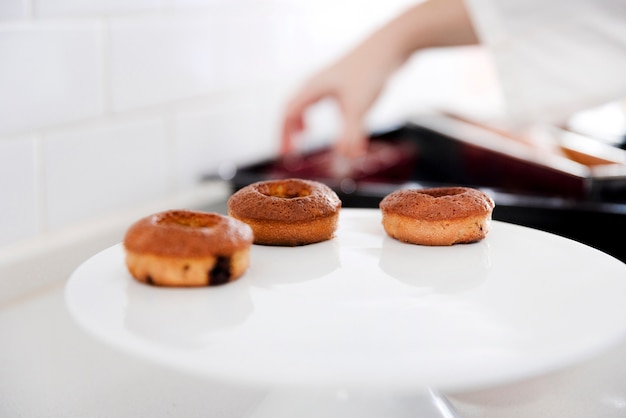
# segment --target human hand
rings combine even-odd
[[[321,100],[330,99],[335,101],[339,109],[341,123],[340,130],[335,142],[335,149],[339,155],[350,158],[355,158],[364,154],[367,147],[367,135],[364,123],[366,114],[381,92],[388,74],[383,65],[374,61],[373,53],[366,46],[355,50],[331,66],[323,70],[308,80],[292,98],[287,105],[284,117],[282,131],[282,153],[288,153],[294,150],[294,144],[296,136],[305,130],[305,114],[310,107]]]
[[[375,32],[363,42],[334,64],[315,75],[295,94],[286,107],[282,129],[282,154],[294,151],[295,137],[305,129],[305,114],[307,109],[323,99],[332,99],[337,103],[341,116],[341,128],[335,143],[335,149],[338,155],[350,159],[354,159],[365,154],[367,147],[367,138],[364,122],[367,112],[379,96],[388,78],[416,51],[430,47],[453,46],[475,44],[478,40],[471,21],[462,0],[430,0],[414,5]]]

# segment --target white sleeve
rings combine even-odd
[[[557,123],[563,121],[572,113],[626,97],[626,0],[466,0],[466,4],[481,42],[491,51],[505,100],[508,115],[514,120],[520,122],[546,122]]]

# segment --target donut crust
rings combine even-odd
[[[494,202],[488,195],[479,190],[465,187],[443,187],[439,188],[398,190],[386,196],[379,205],[383,215],[382,222],[384,229],[389,236],[403,242],[420,245],[437,246],[448,246],[456,244],[476,242],[485,238],[489,231]]]
[[[238,221],[220,214],[186,210],[171,210],[150,215],[135,222],[126,232],[123,243],[126,256],[125,261],[130,274],[138,281],[159,286],[182,287],[212,286],[226,283],[241,277],[249,266],[249,252],[253,239],[253,232],[249,226]]]
[[[254,243],[260,245],[295,246],[311,244],[331,239],[337,228],[339,212],[341,207],[341,201],[333,190],[324,184],[316,181],[292,178],[286,179],[262,181],[251,184],[232,194],[228,201],[228,212],[230,216],[250,225],[254,233]]]

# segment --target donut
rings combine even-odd
[[[226,283],[241,277],[249,265],[249,254],[253,239],[253,232],[248,225],[221,214],[186,210],[170,210],[150,215],[139,220],[129,227],[124,237],[125,262],[129,272],[138,281],[159,286],[182,287],[212,286]]]
[[[316,181],[293,178],[285,179],[260,181],[244,187],[232,194],[228,200],[228,214],[232,217],[250,225],[254,233],[254,243],[262,245],[285,246],[297,246],[310,244],[328,240],[333,237],[337,226],[339,213],[341,206],[341,201],[333,190],[324,184]]]
[[[485,238],[489,231],[494,202],[488,195],[479,190],[465,187],[442,187],[438,188],[397,190],[384,197],[379,205],[382,213],[382,224],[386,233],[391,237],[403,242],[420,245],[437,246],[448,246],[456,244],[476,242]]]

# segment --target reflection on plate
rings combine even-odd
[[[383,240],[379,265],[381,270],[387,274],[407,284],[418,287],[432,288],[441,293],[455,293],[471,289],[486,280],[491,270],[489,255],[489,242],[485,241],[469,244],[462,244],[455,247],[454,257],[450,257],[450,247],[420,247],[420,259],[415,259],[415,250],[412,245],[408,245],[388,237]],[[407,260],[413,260],[412,268],[407,266]],[[422,258],[428,260],[428,262],[422,262]]]
[[[299,248],[268,246],[254,246],[253,253],[255,260],[250,269],[249,274],[255,277],[254,286],[266,287],[276,285],[302,282],[319,278],[330,274],[340,267],[339,254],[339,249],[336,241],[332,240],[304,247],[306,254],[306,259],[292,256]]]
[[[75,271],[66,286],[66,301],[72,315],[83,327],[101,340],[142,357],[195,374],[251,383],[413,390],[430,386],[448,390],[474,388],[534,375],[581,360],[620,341],[626,330],[626,313],[622,307],[626,288],[626,265],[598,251],[567,239],[526,228],[494,221],[489,237],[479,243],[435,248],[400,243],[384,235],[378,210],[343,209],[336,237],[331,241],[295,248],[252,246],[250,268],[241,279],[221,287],[194,289],[160,289],[135,282],[127,273],[120,244],[93,256]]]
[[[222,286],[213,288],[193,289],[169,289],[144,285],[134,280],[128,280],[126,288],[126,308],[124,314],[125,327],[133,334],[163,345],[182,348],[201,348],[203,344],[201,336],[209,332],[236,326],[243,323],[252,310],[252,303],[248,286]]]

